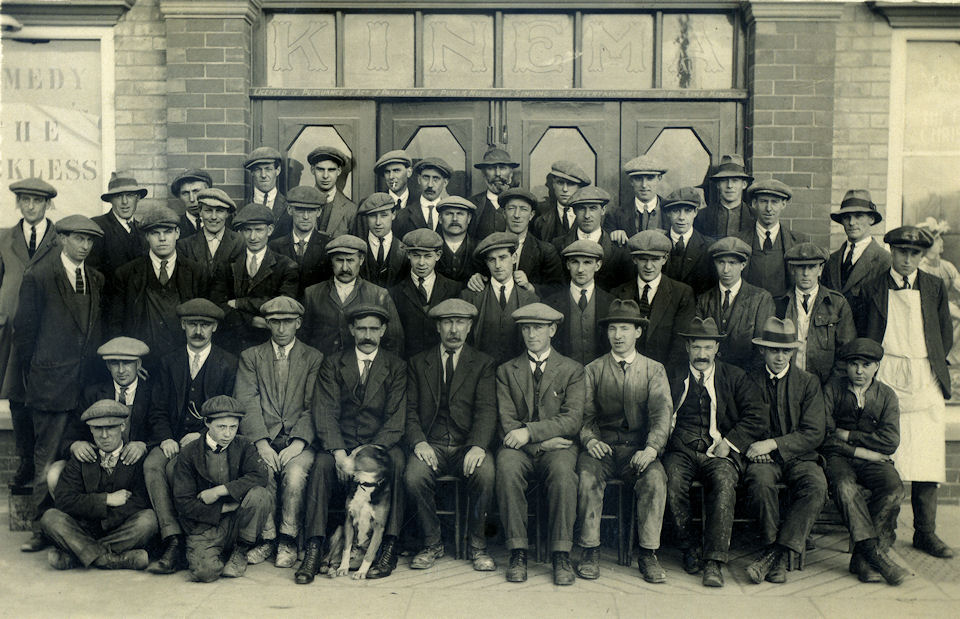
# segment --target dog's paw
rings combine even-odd
[[[329,570],[329,577],[334,578],[341,576],[346,576],[348,573],[348,568],[339,568],[336,570]]]
[[[357,570],[359,571],[355,572],[352,578],[355,580],[362,580],[366,579],[366,574],[368,573],[364,570]]]

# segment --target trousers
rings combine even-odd
[[[826,462],[826,475],[834,501],[850,534],[851,543],[855,543],[873,538],[877,538],[881,549],[888,549],[893,543],[901,503],[905,493],[901,478],[891,462],[876,462],[839,455],[829,455]],[[862,489],[870,490],[869,499],[863,494]]]
[[[132,549],[145,548],[156,534],[158,529],[157,520],[152,510],[146,509],[138,511],[113,530],[105,531],[96,526],[80,521],[60,510],[53,508],[46,511],[40,519],[40,523],[43,533],[54,542],[56,546],[75,555],[84,566],[89,566],[101,556],[109,552],[118,553]]]
[[[267,517],[263,532],[263,539],[270,540],[277,538],[277,516],[276,501],[280,503],[280,520],[279,533],[294,538],[299,534],[303,519],[304,501],[309,474],[315,459],[315,452],[309,445],[297,456],[288,461],[281,471],[276,472],[268,468],[268,482],[267,486],[273,505]]]
[[[48,468],[58,459],[64,433],[72,415],[72,411],[42,411],[29,408],[32,420],[34,435],[34,476],[32,500],[35,514],[34,530],[39,532],[40,526],[40,519],[44,512],[53,507],[53,501],[46,482]]]
[[[238,541],[249,546],[254,545],[257,541],[273,503],[267,489],[263,487],[255,487],[248,491],[236,510],[222,515],[218,524],[200,532],[186,535],[186,557],[191,574],[197,582],[211,582],[220,577],[224,567],[224,553],[235,545]]]
[[[827,484],[823,471],[817,462],[792,460],[786,463],[749,463],[743,478],[746,488],[746,504],[748,512],[757,517],[762,544],[767,545],[777,543],[799,554],[804,550],[806,540],[826,500]],[[784,483],[789,493],[789,508],[781,520],[778,483]]]
[[[168,459],[159,446],[152,449],[147,455],[144,461],[144,477],[149,497],[158,521],[161,539],[174,535],[183,535],[172,497],[172,490],[175,466],[177,461],[177,454]]]

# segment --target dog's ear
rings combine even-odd
[[[348,476],[352,477],[354,473],[355,469],[355,455],[360,448],[360,447],[355,449],[347,456],[344,467],[344,471]]]

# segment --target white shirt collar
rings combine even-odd
[[[401,202],[401,207],[405,206],[409,198],[409,188],[405,188],[401,194],[395,194],[392,190],[388,190],[389,194],[395,203],[399,199]]]
[[[114,210],[111,210],[111,213],[115,218],[120,225],[129,233],[132,229],[129,220],[125,220],[120,217]]]
[[[29,224],[25,219],[22,223],[22,230],[24,234],[25,240],[29,245],[30,231],[31,225],[34,226],[36,233],[36,241],[38,247],[45,234],[47,227],[47,220],[44,216],[37,224]]]
[[[426,219],[426,215],[428,208],[432,206],[436,213],[436,207],[440,200],[440,196],[435,200],[431,201],[427,199],[422,195],[420,197],[420,205],[424,212]]]
[[[447,380],[446,373],[446,359],[445,352],[447,350],[442,343],[439,346],[439,351],[444,381]],[[463,348],[462,343],[461,346],[453,351],[452,360],[454,371],[458,364]]]
[[[315,228],[307,232],[305,236],[300,236],[301,233],[296,228],[292,228],[292,237],[293,243],[302,242],[309,244],[311,238],[314,232]]]
[[[371,232],[368,233],[368,242],[371,249],[375,255],[377,252],[377,248],[381,242],[384,244],[384,254],[388,253],[392,244],[393,235],[391,230],[381,239]]]
[[[339,279],[333,278],[333,282],[337,293],[342,302],[352,293],[356,286],[356,278],[349,283],[342,283]]]
[[[595,285],[595,281],[592,280],[582,287],[578,286],[572,280],[570,283],[570,289],[572,297],[575,301],[579,301],[581,293],[581,290],[585,290],[588,301],[591,299],[594,293]]]
[[[721,283],[718,284],[720,292],[721,302],[722,302],[725,290],[730,290],[731,302],[738,294],[742,286],[743,281],[742,276],[733,286],[728,289]]]
[[[511,276],[506,282],[502,283],[492,278],[490,280],[489,284],[498,300],[500,296],[501,286],[505,287],[504,293],[508,301],[514,288],[515,282]]]
[[[577,239],[580,240],[584,239],[593,241],[597,243],[600,243],[602,239],[603,229],[599,228],[593,232],[588,234],[583,232],[579,227],[577,230]]]
[[[461,237],[460,241],[453,241],[449,239],[444,236],[443,240],[445,245],[450,249],[452,253],[456,253],[462,245],[466,237]]]
[[[135,398],[136,393],[138,385],[138,379],[135,379],[131,384],[124,388],[119,386],[118,384],[114,382],[115,398],[119,399],[122,390],[125,389],[126,391],[126,398],[128,406]]]
[[[151,249],[148,254],[154,270],[155,274],[159,277],[162,259],[155,255]],[[177,255],[175,251],[170,257],[162,260],[166,260],[167,276],[172,276],[175,267]]]
[[[550,355],[552,351],[552,347],[549,347],[539,355],[537,355],[527,350],[526,353],[529,359],[534,359],[542,364],[542,363],[546,361]],[[535,361],[528,361],[532,371],[535,369],[536,365]],[[541,364],[541,370],[543,367]]]
[[[358,370],[362,375],[363,369],[364,361],[371,361],[371,367],[373,362],[374,362],[379,351],[379,347],[369,354],[364,353],[355,347],[355,352],[357,356]]]
[[[254,190],[254,202],[258,204],[264,204],[264,198],[266,195],[266,204],[268,207],[272,207],[278,193],[278,187],[276,187],[265,193],[255,187]]]
[[[615,363],[619,364],[620,361],[626,361],[628,365],[632,364],[636,359],[638,353],[634,350],[626,356],[622,357],[611,351],[611,356]]]
[[[432,288],[436,280],[436,272],[432,271],[429,275],[424,278],[423,284],[424,288],[428,291],[428,296],[432,292]],[[420,285],[419,277],[411,271],[410,275],[415,287]]]
[[[191,349],[187,346],[188,357],[188,361],[192,360],[193,356],[196,356],[198,360],[198,367],[202,368],[206,360],[210,353],[212,348],[212,344],[208,344],[205,348],[200,351],[196,352]]]
[[[124,446],[122,441],[119,446],[114,451],[110,452],[106,452],[101,449],[97,449],[99,454],[101,463],[105,462],[107,458],[112,458],[115,460],[115,464],[119,462],[119,456]]]
[[[76,292],[76,269],[80,268],[82,273],[81,278],[82,276],[85,285],[88,282],[83,263],[74,263],[62,250],[60,256],[66,272],[67,278],[73,288]]]
[[[657,201],[656,197],[649,202],[643,202],[637,197],[634,198],[635,206],[636,210],[639,212],[645,211],[649,213],[656,209],[657,205]]]
[[[904,276],[897,272],[892,268],[890,270],[890,274],[893,280],[898,286],[902,286]],[[916,287],[916,282],[918,275],[919,269],[914,271],[911,275],[907,277],[912,290]]]
[[[673,243],[676,244],[680,238],[683,238],[684,246],[688,245],[692,236],[694,228],[690,227],[686,232],[681,235],[677,235],[671,228],[670,237]]]
[[[489,190],[487,190],[486,195],[487,200],[489,200],[495,209],[499,210],[500,206],[498,200],[499,196],[493,193]]]
[[[210,436],[207,432],[205,435],[205,442],[208,448],[212,451],[216,451],[219,446]]]
[[[819,291],[819,284],[809,291],[805,292],[795,287],[796,300],[799,312],[803,312],[802,304],[803,296],[806,295],[810,295],[810,305],[809,310],[812,311],[812,304],[815,300]]]
[[[765,370],[769,379],[774,379],[772,378],[780,379],[784,378],[787,374],[790,368],[789,362],[787,365],[780,373],[776,374],[773,373],[768,366],[764,366]]]
[[[663,277],[661,272],[653,281],[646,282],[638,275],[637,279],[638,289],[638,293],[642,298],[644,287],[646,286],[650,286],[650,291],[648,299],[652,304],[653,299],[656,294]]]
[[[712,382],[715,372],[716,367],[716,363],[713,363],[709,368],[703,371],[704,377],[704,383]],[[701,372],[693,366],[689,364],[689,370],[691,374],[695,377]]]
[[[245,264],[249,264],[251,257],[255,258],[258,269],[261,265],[266,253],[267,248],[266,246],[258,252],[255,253],[250,251],[249,249],[245,250],[246,252],[245,260]]]
[[[767,231],[770,231],[771,242],[775,242],[777,240],[781,227],[781,225],[779,221],[772,227],[768,229],[763,227],[758,221],[756,225],[756,232],[761,244],[765,241]]]
[[[204,227],[202,231],[207,242],[221,242],[225,234],[226,227],[222,228],[218,233],[214,234],[209,232],[208,228]]]
[[[297,341],[295,337],[287,346],[281,347],[274,341],[272,339],[270,340],[273,348],[274,354],[275,359],[279,358],[281,348],[283,349],[285,358],[289,359],[290,353]]]

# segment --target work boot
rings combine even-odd
[[[906,570],[890,560],[885,554],[880,552],[874,548],[865,558],[871,567],[881,574],[885,581],[892,586],[898,586],[905,580],[908,574]]]
[[[293,539],[282,535],[277,545],[275,564],[276,567],[287,568],[293,567],[297,559],[297,546]]]
[[[8,485],[9,489],[15,494],[24,494],[26,489],[31,488],[34,477],[34,466],[32,458],[21,458],[17,469],[14,475]]]
[[[699,550],[694,548],[688,548],[683,551],[682,563],[684,569],[689,575],[697,574],[703,568]]]
[[[55,547],[47,550],[47,559],[50,566],[55,569],[60,570],[67,570],[79,567],[79,562],[72,553]]]
[[[275,540],[264,540],[249,550],[246,559],[248,564],[255,565],[265,561],[274,555],[275,549]]]
[[[121,553],[106,552],[95,560],[93,565],[99,569],[112,570],[120,569],[143,570],[148,566],[149,562],[148,554],[146,550],[139,549],[125,551]]]
[[[750,580],[755,584],[759,584],[764,581],[768,573],[773,567],[780,557],[780,552],[772,545],[766,548],[757,559],[746,568],[746,572]]]
[[[509,582],[525,582],[527,579],[527,553],[526,549],[518,548],[511,551],[509,566],[506,572],[506,580]]]
[[[41,532],[34,532],[32,536],[25,542],[21,545],[20,550],[23,552],[37,552],[46,548],[50,545],[49,540]]]
[[[866,583],[878,583],[882,581],[882,577],[869,564],[869,563],[860,552],[854,551],[852,554],[849,569],[850,573],[856,575],[861,582]]]
[[[568,552],[557,551],[552,553],[553,573],[554,584],[562,586],[571,585],[575,582],[576,578],[570,560]],[[599,559],[599,552],[595,549],[589,549],[597,552],[597,559]]]
[[[147,568],[150,573],[159,574],[171,574],[183,568],[184,558],[183,535],[172,535],[165,538],[163,542],[163,549],[159,558],[151,564]]]
[[[308,542],[304,558],[300,566],[295,573],[295,580],[296,584],[311,584],[314,580],[315,576],[318,572],[321,556],[322,538],[311,538]]]
[[[765,581],[775,584],[782,584],[786,582],[788,554],[786,551],[781,550],[778,558],[766,575]]]
[[[437,560],[444,556],[444,548],[442,543],[431,545],[424,548],[412,559],[410,565],[411,569],[428,569],[434,566]]]
[[[703,586],[719,588],[724,586],[724,578],[722,573],[721,564],[715,560],[706,560],[704,563],[702,579]]]
[[[659,562],[654,551],[641,548],[638,558],[638,564],[639,570],[644,580],[649,583],[656,584],[661,584],[666,582],[666,574]]]
[[[575,567],[577,576],[584,579],[593,580],[598,579],[599,575],[599,564],[600,556],[599,547],[583,548],[581,554],[580,559]]]
[[[244,576],[248,563],[248,553],[254,549],[243,549],[236,547],[232,552],[229,559],[224,567],[221,575],[226,578],[238,578]]]
[[[398,559],[395,535],[385,539],[381,547],[379,559],[373,565],[367,574],[367,579],[378,579],[390,576],[397,565]]]
[[[490,555],[485,548],[477,548],[470,546],[467,553],[467,559],[473,563],[473,569],[476,571],[496,571],[496,564],[494,560]]]
[[[913,546],[919,550],[938,558],[952,558],[954,554],[953,550],[940,538],[933,532],[926,533],[915,530],[913,540]]]

